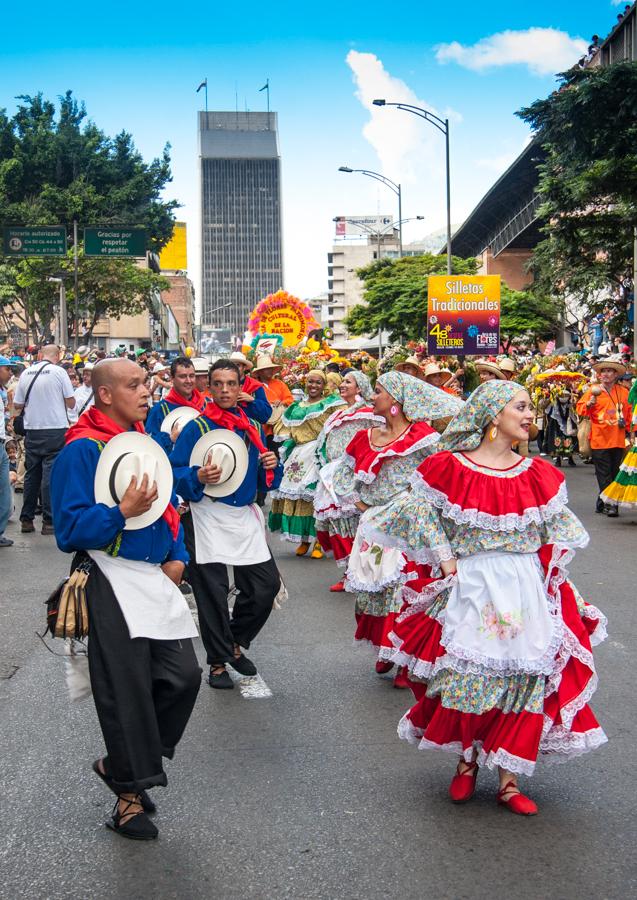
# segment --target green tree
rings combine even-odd
[[[346,319],[346,325],[351,332],[357,335],[377,333],[379,329],[391,332],[391,341],[425,340],[427,335],[428,275],[446,274],[446,257],[429,254],[416,257],[404,257],[396,260],[382,259],[358,270],[357,273],[364,283],[364,304],[355,305]],[[502,283],[501,320],[501,334],[504,347],[507,351],[512,343],[523,339],[533,341],[539,337],[554,334],[559,322],[560,308],[558,303],[534,291],[513,291]],[[478,262],[473,258],[467,259],[453,257],[453,274],[475,274]]]
[[[534,285],[530,290],[514,291],[502,281],[501,290],[501,318],[500,327],[501,341],[504,351],[508,352],[513,344],[522,342],[534,345],[538,339],[546,339],[554,336],[559,328],[562,316],[562,302],[543,293]]]
[[[571,294],[591,310],[599,303],[600,292],[622,294],[623,283],[632,277],[633,230],[637,222],[637,63],[623,62],[604,67],[571,70],[562,74],[560,87],[547,98],[519,111],[518,115],[532,127],[547,153],[546,161],[540,166],[539,192],[542,200],[540,214],[546,223],[544,227],[545,238],[535,250],[532,272],[540,289],[564,297]]]
[[[377,333],[379,329],[391,332],[391,341],[426,338],[427,288],[427,276],[446,273],[446,257],[428,253],[415,257],[404,257],[394,260],[383,258],[357,270],[357,274],[364,283],[364,304],[354,305],[344,323],[350,332],[356,335]],[[477,266],[475,259],[465,260],[454,256],[453,261],[453,274],[474,274]]]
[[[87,118],[85,107],[77,102],[70,91],[59,99],[59,110],[40,94],[20,97],[21,103],[12,119],[0,109],[0,224],[40,225],[65,224],[71,234],[73,220],[83,225],[126,225],[146,228],[149,238],[148,249],[157,253],[171,238],[177,201],[163,199],[163,191],[171,179],[169,145],[165,146],[161,157],[146,163],[134,145],[131,135],[123,131],[112,139]],[[80,314],[92,327],[100,316],[118,317],[140,311],[151,302],[154,290],[166,288],[166,281],[126,259],[84,259],[80,243],[78,291]],[[14,303],[28,322],[34,339],[47,335],[60,288],[46,279],[68,273],[72,263],[68,260],[37,259],[11,260],[5,258],[0,269],[0,302],[6,319],[8,306]],[[73,278],[66,281],[70,310],[74,310]]]

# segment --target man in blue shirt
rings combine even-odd
[[[178,514],[171,503],[149,526],[126,531],[127,522],[151,510],[159,492],[145,474],[139,484],[134,476],[117,505],[96,504],[94,484],[100,454],[110,439],[127,431],[143,432],[142,422],[147,413],[149,396],[145,372],[135,363],[126,359],[99,361],[92,372],[95,403],[67,433],[67,442],[54,464],[51,480],[52,507],[58,546],[62,551],[75,554],[73,569],[81,562],[91,565],[86,591],[90,628],[88,651],[92,691],[108,755],[92,764],[95,772],[119,798],[108,826],[125,837],[147,840],[157,837],[157,829],[145,813],[155,810],[146,789],[168,784],[161,757],[172,757],[192,711],[200,685],[200,671],[190,638],[197,634],[187,604],[178,589],[188,557]]]
[[[243,409],[248,417],[261,424],[266,424],[272,416],[272,408],[269,402],[263,385],[248,374],[252,369],[252,364],[242,352],[236,351],[227,358],[237,366],[240,379],[240,390],[238,398],[238,403]]]
[[[162,423],[169,412],[177,408],[185,406],[201,411],[208,399],[195,386],[195,369],[192,361],[186,357],[178,357],[171,362],[170,371],[172,382],[172,387],[169,393],[149,410],[145,425],[146,432],[157,441],[168,455],[173,450],[173,435],[161,430]]]
[[[275,489],[281,481],[282,469],[275,454],[266,450],[258,428],[247,417],[239,405],[241,388],[238,368],[232,361],[221,359],[211,369],[211,393],[213,398],[200,417],[186,424],[176,442],[171,458],[175,479],[175,489],[179,496],[190,502],[190,512],[183,517],[187,548],[189,553],[188,580],[192,586],[199,613],[199,623],[210,669],[208,683],[215,688],[233,688],[233,683],[226,669],[227,664],[243,675],[256,675],[256,667],[241,651],[242,647],[247,649],[266,622],[281,584],[279,573],[266,542],[264,517],[255,502],[257,490]],[[206,485],[220,483],[221,471],[217,465],[190,466],[191,452],[202,436],[215,429],[231,429],[245,441],[248,453],[248,470],[241,484],[230,494],[211,497],[204,492]],[[228,564],[233,566],[237,594],[231,620],[228,608]]]

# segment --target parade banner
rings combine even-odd
[[[310,308],[298,298],[283,291],[279,291],[261,300],[251,313],[248,324],[248,331],[254,336],[261,333],[269,335],[278,335],[282,337],[284,346],[291,347],[300,343],[311,330],[319,327]]]
[[[499,275],[475,276],[457,275],[428,277],[428,306],[427,315],[428,355],[481,355],[498,353],[499,344],[501,284]]]

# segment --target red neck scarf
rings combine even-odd
[[[243,430],[252,444],[257,448],[260,454],[267,452],[267,448],[261,440],[258,430],[251,423],[244,411],[239,406],[232,410],[220,408],[214,401],[210,400],[206,405],[203,411],[203,415],[221,427],[233,431],[239,429]],[[271,486],[274,479],[274,470],[266,470],[265,475],[267,487]]]
[[[206,402],[206,397],[198,390],[194,388],[190,401],[176,391],[173,386],[170,391],[163,399],[167,402],[179,406],[192,408],[199,412],[201,412]]]
[[[261,387],[264,385],[259,381],[247,375],[246,375],[241,385],[241,390],[245,392],[250,394],[254,394]]]
[[[121,428],[114,420],[93,406],[83,413],[78,422],[69,428],[66,434],[65,443],[68,444],[78,439],[87,438],[101,441],[105,443],[117,434],[124,433],[126,429]],[[180,521],[179,515],[170,502],[161,516],[168,525],[174,540],[178,536]],[[139,433],[145,434],[144,427],[141,422],[135,422],[132,428]]]

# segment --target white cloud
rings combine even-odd
[[[549,75],[565,70],[575,64],[580,56],[586,53],[588,43],[581,38],[573,37],[565,32],[556,29],[535,27],[522,31],[507,30],[484,38],[472,45],[463,45],[456,41],[436,47],[436,59],[441,63],[454,62],[473,71],[480,71],[508,65],[526,65],[533,74],[542,76]]]
[[[404,183],[416,181],[425,166],[438,170],[440,163],[444,164],[444,140],[441,134],[429,124],[415,115],[390,107],[378,107],[373,105],[374,98],[383,98],[390,102],[400,102],[428,109],[435,114],[439,114],[431,105],[419,98],[406,83],[388,73],[380,59],[374,54],[352,50],[348,54],[346,60],[354,75],[357,97],[370,114],[370,118],[363,128],[363,135],[374,149],[380,161],[382,173],[393,180]],[[349,165],[359,168],[365,167],[357,161],[350,161]]]

